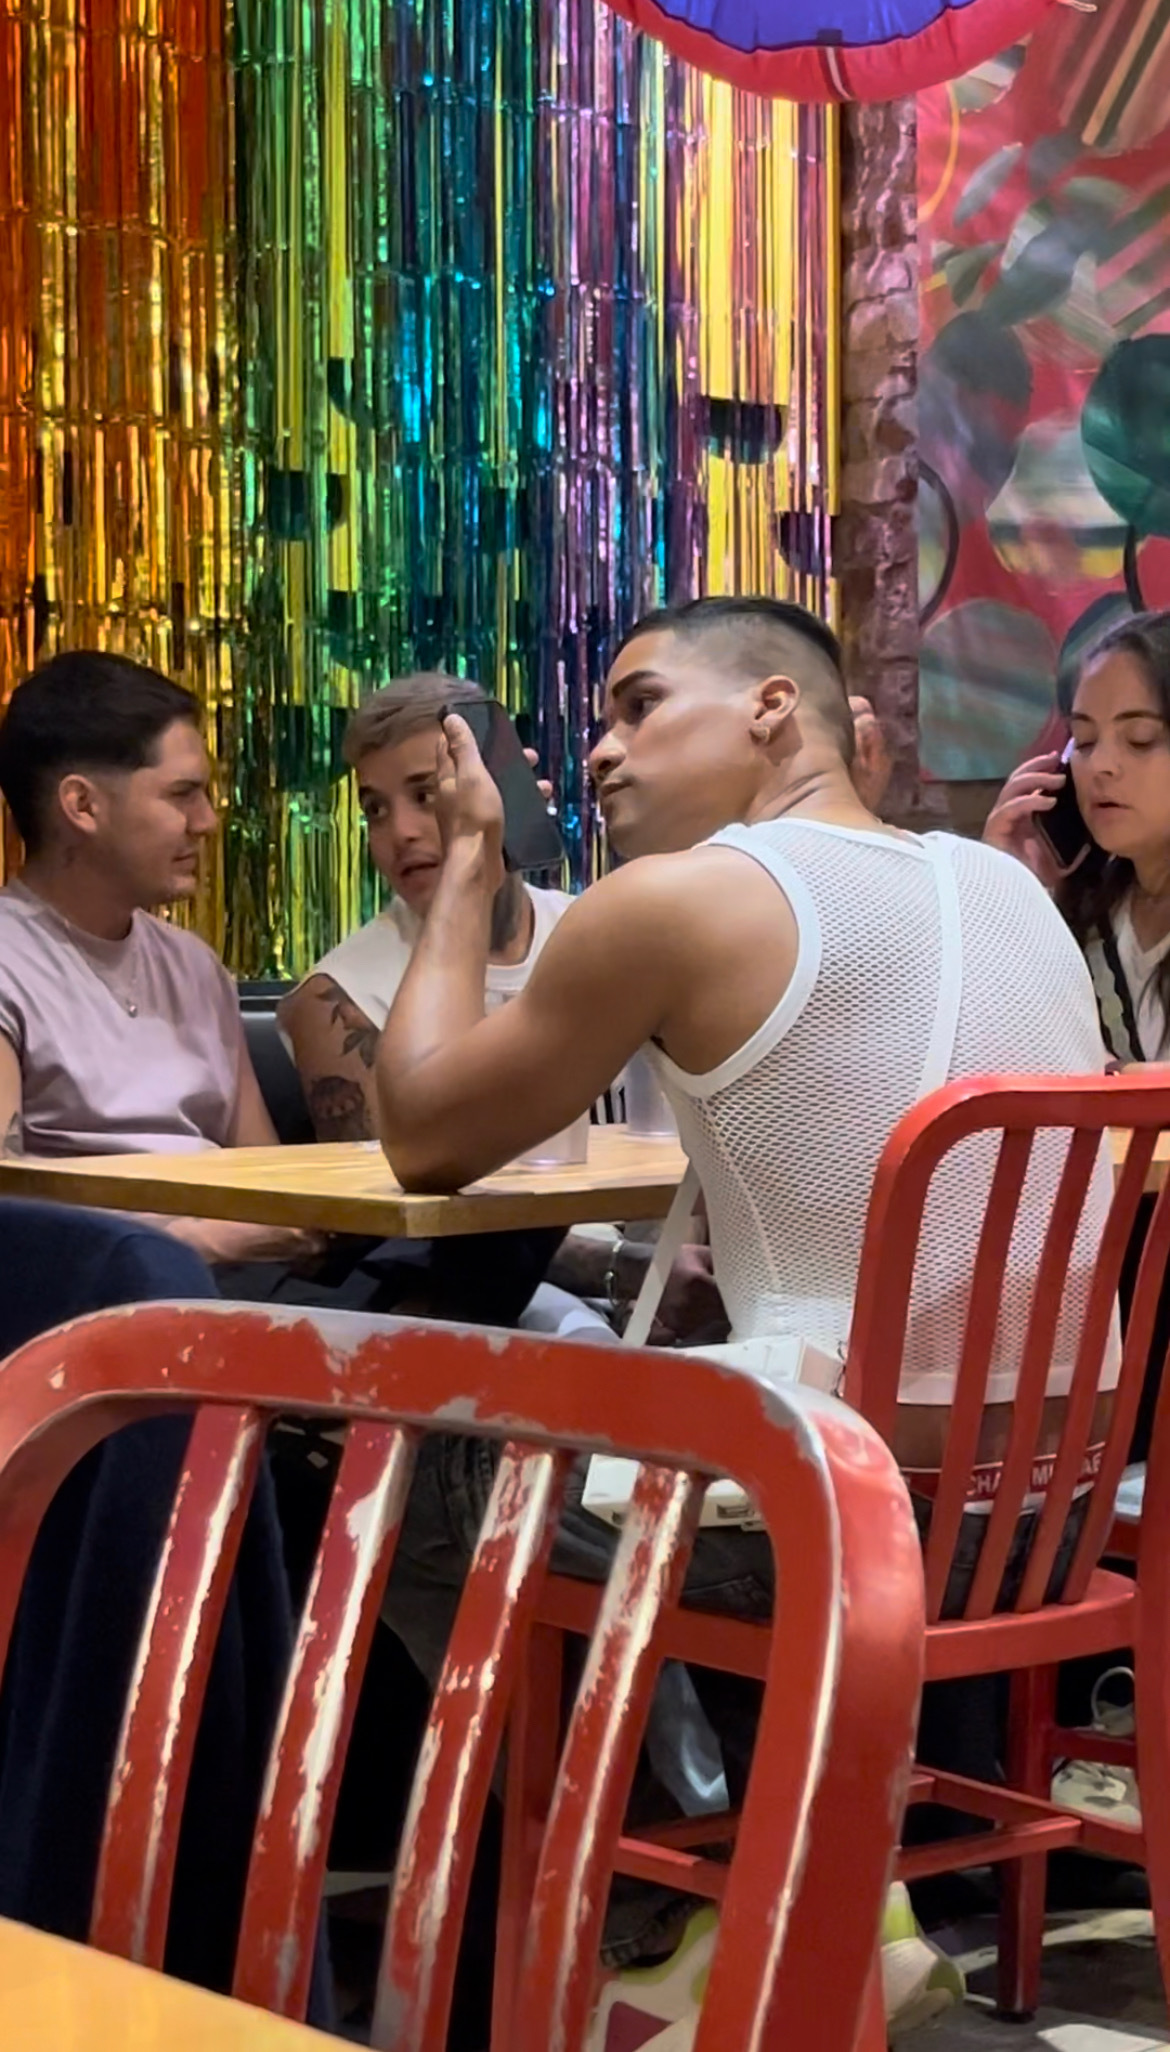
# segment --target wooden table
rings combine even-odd
[[[0,2045],[4,2052],[324,2052],[338,2040],[81,1946],[0,1919]]]
[[[1159,1135],[1151,1165],[1146,1177],[1145,1188],[1148,1193],[1153,1194],[1161,1190],[1166,1180],[1170,1164],[1170,1132]],[[1128,1135],[1121,1133],[1111,1133],[1115,1172],[1119,1171],[1125,1160],[1128,1147]]]
[[[0,1195],[24,1196],[110,1209],[197,1216],[391,1238],[422,1239],[598,1222],[664,1218],[685,1168],[683,1153],[674,1142],[633,1138],[622,1128],[593,1128],[588,1165],[555,1170],[508,1169],[454,1196],[404,1194],[375,1143],[335,1144],[212,1151],[197,1154],[97,1156],[54,1162],[25,1159],[0,1160]],[[1146,1188],[1160,1190],[1170,1167],[1170,1136],[1161,1136]],[[1113,1135],[1115,1165],[1125,1159],[1126,1138]]]
[[[677,1143],[633,1138],[622,1128],[593,1128],[588,1165],[552,1170],[510,1168],[454,1196],[404,1194],[375,1142],[206,1151],[198,1154],[96,1156],[53,1162],[19,1158],[0,1160],[0,1193],[120,1210],[205,1217],[390,1238],[416,1239],[664,1217],[687,1164]]]

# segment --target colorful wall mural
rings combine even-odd
[[[924,772],[939,779],[998,778],[1060,732],[1060,707],[1075,654],[1119,611],[1170,603],[1170,0],[1102,0],[1094,13],[1057,6],[1034,36],[958,82],[920,96],[918,165],[921,273],[920,476],[921,750]]]

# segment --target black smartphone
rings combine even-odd
[[[441,721],[450,709],[468,723],[480,754],[501,795],[504,809],[504,857],[510,871],[545,871],[561,865],[565,854],[563,841],[514,726],[504,706],[496,700],[486,699],[458,703],[442,712]]]
[[[1053,806],[1048,810],[1035,815],[1035,829],[1044,838],[1062,872],[1069,872],[1084,855],[1090,844],[1091,837],[1079,807],[1070,766],[1075,743],[1070,740],[1061,756],[1061,767],[1064,773],[1064,781]]]

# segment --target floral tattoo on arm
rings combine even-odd
[[[336,1074],[315,1077],[306,1091],[309,1110],[319,1141],[371,1140],[378,1136],[372,1109],[372,1095],[357,1077]],[[373,1074],[380,1032],[334,979],[326,979],[317,1001],[330,1007],[330,1022],[335,1038],[340,1038],[339,1056],[345,1060],[356,1054],[364,1070]]]

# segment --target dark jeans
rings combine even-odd
[[[379,1242],[346,1236],[335,1240],[321,1261],[304,1273],[277,1262],[221,1265],[214,1273],[221,1295],[227,1299],[391,1315],[401,1303],[425,1302],[431,1314],[451,1321],[513,1327],[544,1277],[565,1233],[558,1228],[519,1233],[474,1235],[423,1241],[393,1240]]]
[[[439,1435],[424,1442],[383,1610],[432,1684],[438,1675],[465,1576],[495,1478],[496,1450],[491,1441]],[[684,1588],[684,1605],[762,1622],[771,1616],[775,1583],[771,1544],[765,1532],[709,1526],[698,1533]],[[617,1544],[617,1531],[581,1506],[584,1464],[574,1477],[552,1557],[553,1572],[599,1583],[607,1578]],[[959,1616],[973,1580],[989,1520],[970,1512],[963,1519],[942,1615]],[[1009,1607],[1019,1591],[1039,1517],[1037,1510],[1020,1518],[1001,1587],[999,1608]],[[1067,1573],[1089,1500],[1086,1495],[1073,1509],[1054,1566],[1048,1594],[1055,1601]],[[926,1498],[912,1498],[921,1536],[929,1531],[931,1507]]]

